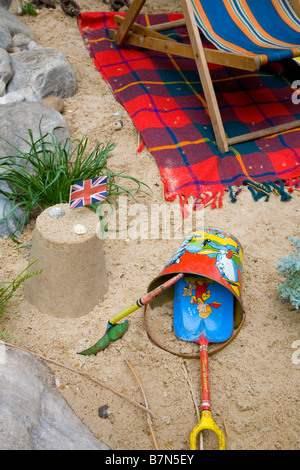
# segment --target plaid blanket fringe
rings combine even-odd
[[[258,140],[237,145],[226,154],[220,154],[217,148],[196,67],[193,60],[127,46],[120,48],[109,38],[108,29],[115,27],[113,12],[79,14],[78,25],[86,46],[98,70],[109,85],[118,101],[125,107],[143,140],[139,152],[145,144],[156,160],[164,187],[164,196],[167,201],[173,201],[178,197],[184,216],[187,199],[193,198],[195,209],[205,206],[222,207],[224,192],[229,192],[231,201],[235,202],[244,185],[250,190],[255,200],[264,198],[267,202],[272,194],[278,195],[282,201],[290,199],[293,188],[299,186],[300,170],[300,130],[294,130]],[[226,133],[230,137],[238,134],[261,129],[267,125],[277,125],[295,118],[300,120],[300,105],[295,105],[291,98],[294,91],[283,77],[267,72],[253,73],[217,66],[210,66],[213,81]],[[182,18],[179,14],[159,15],[140,15],[137,21],[145,26]],[[185,28],[164,33],[183,42],[189,41]]]
[[[245,180],[242,186],[246,186],[252,195],[254,200],[257,201],[264,198],[267,203],[272,195],[278,196],[282,202],[290,200],[292,197],[291,193],[294,193],[294,188],[300,186],[298,177],[290,184],[280,181],[265,183],[259,183],[249,180]],[[212,209],[223,207],[223,197],[226,192],[228,192],[232,203],[238,202],[238,195],[242,192],[242,187],[235,187],[229,186],[228,188],[216,193],[210,193],[205,194],[200,197],[194,197],[193,210],[197,210],[205,207],[210,204]],[[189,196],[185,195],[177,195],[169,196],[165,188],[164,196],[167,201],[173,202],[178,197],[182,213],[184,217],[188,216],[190,212],[186,209]],[[166,187],[165,182],[162,179],[162,181]]]

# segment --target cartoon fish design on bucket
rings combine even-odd
[[[241,244],[235,236],[228,232],[214,227],[204,227],[193,230],[186,238],[159,275],[149,284],[148,291],[152,290],[170,277],[177,273],[183,273],[195,275],[195,283],[193,287],[194,296],[196,296],[195,301],[199,303],[199,314],[204,317],[210,313],[209,301],[205,301],[209,295],[209,280],[215,281],[223,286],[233,294],[234,298],[234,327],[237,327],[241,322],[243,313],[242,298],[243,249]],[[154,307],[172,299],[174,296],[174,289],[170,289],[161,296],[156,299],[150,306]]]

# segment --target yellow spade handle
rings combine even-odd
[[[118,313],[114,315],[109,319],[109,323],[112,325],[113,325],[117,322],[135,311],[141,307],[141,305],[139,305],[137,301],[125,308]]]
[[[208,410],[203,410],[201,419],[199,423],[195,427],[192,431],[190,435],[190,450],[197,450],[197,436],[201,431],[205,430],[210,430],[216,433],[218,437],[219,443],[219,450],[225,450],[226,448],[225,439],[224,435],[222,431],[219,427],[214,421],[211,416],[211,412]]]

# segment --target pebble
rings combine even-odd
[[[123,126],[123,121],[120,119],[118,119],[114,124],[114,129],[116,130],[120,130]]]
[[[73,227],[73,229],[74,233],[78,234],[78,235],[86,233],[86,227],[84,225],[78,224]]]
[[[58,379],[56,376],[55,381],[56,388],[57,386],[59,388],[61,384],[60,383],[59,377]]]
[[[65,216],[65,212],[62,208],[58,207],[54,207],[50,209],[49,213],[50,217],[55,218],[59,218]]]
[[[17,47],[21,50],[23,49],[27,49],[30,42],[32,42],[31,38],[27,35],[23,33],[18,33],[14,35],[12,39],[12,45],[13,47]]]
[[[39,46],[36,42],[32,40],[32,41],[29,42],[27,47],[29,51],[30,50],[42,49],[42,46]]]
[[[17,46],[13,46],[7,50],[8,53],[12,53],[21,52],[21,48]]]
[[[63,113],[62,112],[64,108],[64,100],[61,98],[57,96],[49,96],[51,97],[44,98],[42,101],[43,104],[52,108],[56,110],[61,113]]]
[[[98,415],[100,418],[107,419],[109,416],[109,405],[105,404],[107,405],[104,405],[98,408]]]

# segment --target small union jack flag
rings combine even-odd
[[[106,184],[107,180],[107,176],[103,176],[101,177],[97,177],[92,179],[79,182],[71,186],[70,191],[70,209],[80,207],[94,203],[99,202],[103,202],[107,197]]]

